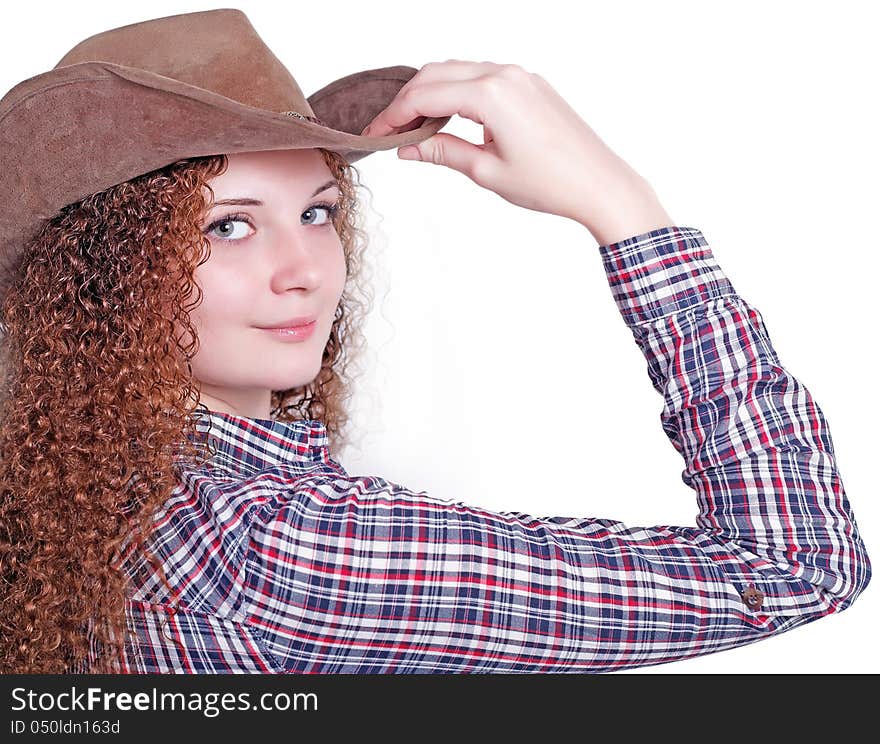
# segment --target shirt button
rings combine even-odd
[[[751,610],[756,611],[760,609],[764,598],[764,594],[760,590],[756,588],[754,584],[750,584],[741,594],[742,598],[745,603]]]

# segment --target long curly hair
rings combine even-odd
[[[130,578],[121,571],[123,554],[142,549],[174,597],[164,572],[147,548],[151,522],[178,483],[180,461],[202,462],[209,454],[195,435],[193,411],[200,407],[191,363],[199,342],[188,313],[203,300],[193,272],[210,257],[211,243],[200,227],[214,196],[208,180],[228,169],[228,159],[222,154],[181,160],[67,205],[42,225],[20,254],[13,283],[0,308],[0,556],[0,671],[7,673],[120,672],[126,638],[133,634],[126,624],[125,597]],[[359,172],[339,154],[319,147],[342,192],[335,225],[345,252],[347,279],[318,374],[307,386],[272,392],[272,418],[288,421],[310,418],[323,421],[334,451],[348,444],[346,404],[351,395],[351,371],[364,347],[361,325],[372,297],[360,282],[365,239],[358,202]],[[97,660],[88,666],[90,647]]]

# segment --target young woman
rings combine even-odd
[[[780,364],[759,312],[735,292],[699,230],[675,225],[649,184],[610,149],[541,77],[512,65],[456,60],[427,64],[402,85],[380,85],[385,105],[357,110],[350,101],[302,112],[287,146],[267,146],[275,119],[237,129],[223,119],[226,149],[211,150],[202,126],[174,109],[196,100],[215,115],[254,116],[255,101],[242,108],[173,84],[227,39],[214,28],[199,44],[173,45],[174,33],[191,35],[205,23],[242,24],[243,13],[225,10],[171,17],[108,32],[120,57],[90,56],[126,67],[101,66],[94,88],[118,105],[89,161],[104,187],[58,205],[10,260],[2,310],[4,379],[0,444],[0,659],[3,671],[436,673],[461,672],[601,672],[692,657],[762,640],[848,608],[871,579],[869,559],[837,471],[827,423],[807,389]],[[460,171],[513,204],[578,221],[596,238],[618,308],[648,363],[651,382],[664,399],[663,429],[685,461],[700,513],[695,526],[632,527],[610,519],[545,517],[486,509],[404,487],[375,475],[349,473],[333,456],[346,439],[347,366],[356,348],[364,310],[357,275],[367,238],[359,226],[355,159],[373,151],[412,144],[418,157]],[[162,72],[162,81],[131,74],[129,31],[167,46],[180,78]],[[34,92],[15,89],[0,103],[0,127],[24,126]],[[483,146],[436,131],[456,112],[483,125]],[[117,165],[126,140],[158,165],[120,180]],[[107,72],[145,88],[103,88]],[[40,170],[22,155],[16,175]],[[149,132],[117,141],[119,130]]]

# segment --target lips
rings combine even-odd
[[[316,320],[315,316],[298,316],[278,323],[266,326],[257,326],[258,328],[265,329],[273,329],[290,328],[312,324]]]

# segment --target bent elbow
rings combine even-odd
[[[851,606],[869,585],[872,574],[872,564],[864,545],[859,539],[848,554],[850,558],[846,563],[844,571],[836,573],[833,578],[829,575],[827,580],[819,583],[834,599],[832,611],[841,612]]]
[[[866,552],[861,561],[856,564],[856,569],[851,580],[845,586],[845,590],[841,596],[841,605],[838,611],[845,609],[851,605],[863,592],[870,582],[872,571],[871,563]]]

